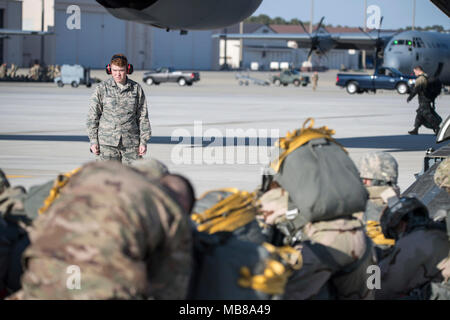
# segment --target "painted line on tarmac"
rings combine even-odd
[[[18,178],[31,178],[34,176],[22,175],[7,175],[5,176],[9,179]]]

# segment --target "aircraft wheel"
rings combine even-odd
[[[400,82],[402,83],[399,83],[396,87],[397,92],[400,94],[406,94],[408,91],[408,85],[407,87],[406,83]]]
[[[350,82],[346,85],[346,89],[349,94],[353,94],[359,91],[359,89],[356,83],[352,81]]]

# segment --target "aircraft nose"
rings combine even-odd
[[[395,52],[387,55],[386,56],[385,54],[383,66],[394,68],[405,74],[408,74],[412,72],[412,67],[410,59],[407,58],[405,54],[399,54]]]
[[[384,63],[385,66],[388,67],[394,68],[396,69],[400,69],[400,60],[399,58],[392,55],[387,55],[389,56],[385,56]]]

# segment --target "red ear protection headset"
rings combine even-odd
[[[127,67],[127,74],[132,74],[134,69],[132,64],[128,64]],[[113,60],[118,58],[126,61],[125,56],[115,55],[110,59]],[[111,73],[112,75],[111,66],[109,63],[106,67],[106,72],[109,76]]]

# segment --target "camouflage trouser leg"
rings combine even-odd
[[[130,164],[134,161],[143,157],[138,156],[138,146],[124,147],[121,141],[117,147],[104,145],[100,145],[100,157],[99,155],[100,160],[110,160],[119,161],[125,164]]]
[[[124,147],[120,145],[119,145],[122,158],[122,163],[129,165],[136,160],[142,158],[142,156],[139,156],[139,148],[138,146]]]
[[[100,145],[100,149],[99,160],[103,161],[107,160],[122,161],[121,154],[118,147],[111,146],[105,145]]]

